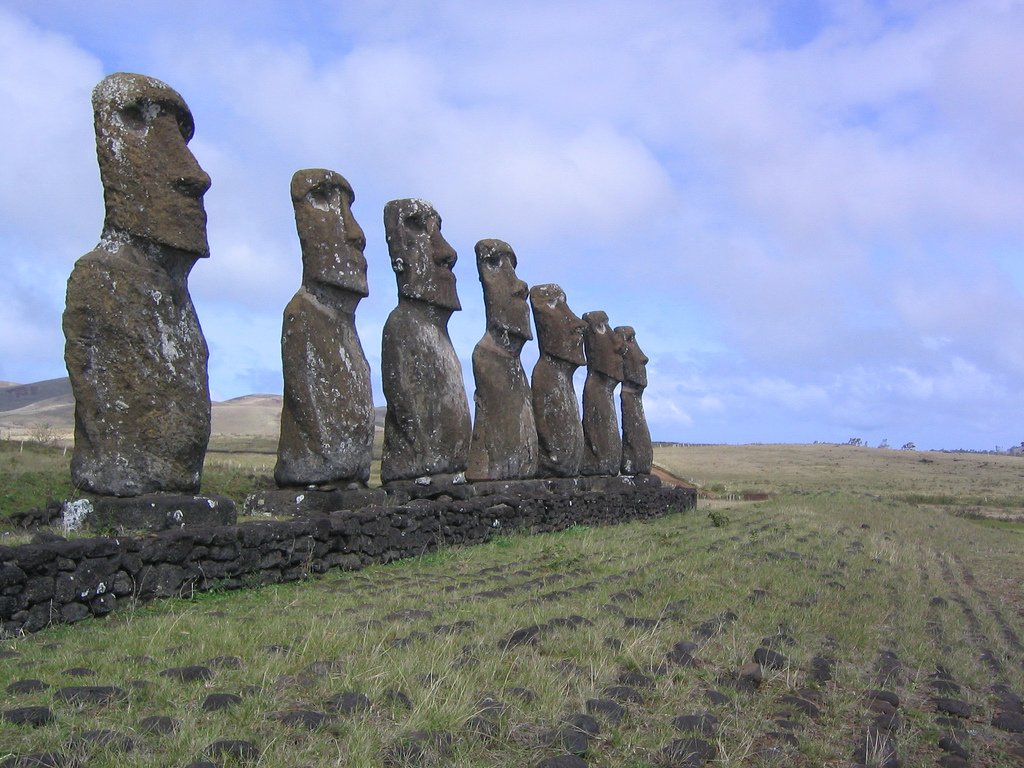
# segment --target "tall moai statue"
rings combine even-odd
[[[584,312],[583,319],[587,324],[584,337],[587,366],[587,373],[583,394],[583,409],[584,455],[581,467],[581,475],[618,475],[622,457],[622,441],[617,418],[614,390],[623,379],[623,359],[624,345],[622,337],[609,326],[607,314],[602,311]]]
[[[470,415],[461,366],[446,329],[452,313],[461,309],[453,269],[458,255],[441,235],[441,218],[429,203],[414,198],[389,201],[383,212],[388,249],[398,288],[398,305],[386,320],[382,337],[382,385],[387,404],[381,471],[381,482],[460,474],[466,470],[471,437]]]
[[[537,334],[540,356],[532,371],[532,402],[539,442],[539,475],[545,477],[574,477],[580,474],[584,445],[583,428],[573,382],[573,374],[581,366],[586,364],[584,353],[584,331],[588,324],[575,315],[568,306],[564,291],[556,284],[535,285],[529,292]]]
[[[624,341],[623,366],[623,379],[620,395],[622,422],[622,448],[621,475],[639,475],[650,474],[653,464],[653,449],[649,427],[644,412],[642,397],[647,384],[646,364],[650,361],[637,343],[634,329],[629,326],[619,326],[614,330]]]
[[[131,497],[154,492],[197,492],[210,432],[210,403],[207,368],[208,349],[188,291],[187,278],[196,261],[209,255],[203,197],[211,182],[186,145],[194,133],[193,117],[182,97],[165,83],[139,74],[117,73],[106,78],[95,87],[92,98],[99,167],[105,202],[105,219],[99,245],[77,261],[68,282],[63,328],[66,339],[65,359],[75,400],[75,447],[70,469],[75,487],[98,495]]]
[[[364,232],[351,214],[354,192],[345,178],[330,169],[306,169],[295,172],[290,186],[302,256],[302,285],[284,310],[282,337],[284,396],[275,480],[279,486],[345,487],[352,483],[364,486],[369,478],[374,427],[374,413],[369,368],[355,326],[355,311],[360,300],[368,295]]]
[[[475,383],[475,412],[467,475],[470,481],[521,479],[531,478],[536,474],[538,463],[538,441],[529,385],[520,357],[524,344],[532,338],[527,300],[528,286],[516,276],[517,258],[511,246],[501,240],[485,239],[475,245],[477,266],[483,289],[486,318],[486,331],[474,349],[472,360]]]

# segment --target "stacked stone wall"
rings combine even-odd
[[[10,634],[37,631],[51,624],[75,622],[90,616],[102,616],[137,602],[216,589],[234,589],[303,579],[336,568],[352,570],[424,554],[445,546],[462,546],[486,542],[494,535],[515,532],[541,533],[567,529],[574,525],[602,525],[655,518],[695,507],[695,492],[691,489],[646,487],[617,492],[595,491],[568,494],[492,495],[460,500],[419,500],[397,507],[368,506],[358,510],[324,513],[291,520],[270,520],[223,526],[186,528],[149,535],[69,539],[43,534],[33,543],[12,547],[0,546],[0,630]]]

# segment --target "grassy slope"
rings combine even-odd
[[[457,766],[531,765],[560,752],[543,735],[628,671],[642,671],[654,680],[618,725],[605,722],[587,760],[594,766],[651,766],[669,741],[687,736],[673,729],[673,717],[708,710],[721,721],[710,741],[720,765],[844,765],[868,722],[862,691],[882,684],[900,695],[905,726],[898,734],[899,753],[906,765],[935,765],[940,733],[926,678],[939,663],[950,670],[975,712],[967,722],[972,766],[1013,765],[1007,735],[989,725],[996,706],[988,687],[1001,680],[1024,694],[1022,528],[960,518],[905,501],[911,494],[940,496],[946,501],[1015,500],[1023,464],[1011,459],[898,453],[819,446],[659,449],[658,462],[709,486],[781,493],[767,503],[717,503],[718,527],[701,511],[650,523],[516,538],[354,573],[335,573],[315,582],[167,602],[1,644],[18,655],[0,661],[0,681],[34,677],[54,686],[107,683],[131,690],[127,701],[109,706],[62,705],[51,690],[0,696],[0,709],[37,704],[51,706],[58,720],[37,730],[0,723],[0,756],[55,748],[88,729],[111,728],[135,737],[139,747],[126,758],[109,748],[93,750],[89,766],[186,764],[217,738],[249,739],[261,751],[260,765],[377,765],[412,730],[443,730],[453,737],[451,755],[424,763]],[[797,746],[780,746],[774,721],[787,707],[781,697],[810,685],[808,669],[816,653],[836,658],[835,680],[817,688],[821,716],[795,715]],[[736,693],[725,680],[780,626],[793,642],[777,647],[790,661],[754,694]],[[269,715],[294,706],[325,711],[327,698],[342,691],[361,691],[374,702],[368,713],[335,717],[313,735],[278,723]],[[159,675],[167,667],[199,664],[221,655],[239,656],[238,669],[216,668],[210,682],[183,684]],[[535,645],[502,648],[513,629],[574,615],[592,624],[549,628]],[[489,738],[475,735],[470,722],[485,695],[509,704]],[[667,651],[679,640],[697,641],[698,667],[662,666]],[[171,715],[184,723],[175,736],[144,734],[138,724],[148,715]],[[204,712],[201,701],[212,692],[242,693],[242,703],[224,712]],[[903,671],[880,682],[875,667],[881,650],[894,650]],[[726,610],[737,616],[705,638],[699,627]],[[399,688],[413,700],[411,711],[388,702],[384,691]],[[96,676],[77,680],[63,672],[78,665],[93,668]],[[711,689],[727,693],[728,704],[710,704],[705,695]],[[629,626],[633,617],[659,620],[652,628]],[[514,690],[526,687],[538,697],[528,704]],[[1000,669],[981,658],[987,649]],[[327,672],[315,662],[337,662]]]

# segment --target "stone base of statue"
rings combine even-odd
[[[63,526],[70,531],[83,527],[96,531],[124,530],[143,531],[155,531],[185,527],[234,525],[237,519],[235,504],[230,498],[218,495],[198,495],[153,493],[132,497],[88,497],[64,503],[62,510]]]
[[[511,496],[534,496],[550,493],[551,489],[545,479],[511,480],[496,480],[476,481],[471,484],[478,496],[502,495]]]
[[[574,478],[579,492],[622,493],[645,488],[660,488],[662,484],[660,478],[653,475],[600,475]]]
[[[369,506],[393,506],[402,501],[385,493],[384,489],[374,488],[335,489],[331,490],[291,488],[261,491],[248,495],[243,506],[243,513],[250,516],[300,516],[346,510],[354,510]]]
[[[425,476],[411,480],[394,480],[382,484],[382,488],[386,491],[389,497],[396,496],[400,494],[406,496],[406,500],[424,499],[433,500],[445,496],[454,500],[463,500],[475,497],[477,492],[473,485],[466,482],[464,473],[456,474],[441,474]]]

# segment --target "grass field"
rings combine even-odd
[[[904,452],[820,445],[658,448],[657,463],[703,488],[702,508],[653,522],[501,539],[485,545],[296,584],[168,601],[0,643],[0,678],[13,686],[0,695],[0,711],[44,706],[55,719],[37,727],[0,721],[0,756],[50,752],[88,759],[88,766],[183,766],[202,759],[216,741],[237,740],[251,750],[249,762],[214,757],[215,765],[304,766],[533,766],[575,750],[589,766],[834,766],[881,764],[893,753],[907,766],[937,766],[956,742],[972,767],[1022,765],[1020,694],[1024,694],[1024,525],[993,519],[996,512],[1020,510],[1024,461],[1013,457]],[[75,701],[71,686],[112,686],[108,702]],[[749,492],[771,495],[760,503],[728,500]],[[186,683],[175,670],[195,666],[200,679]],[[898,697],[898,709],[886,704],[876,688]],[[154,724],[177,725],[172,732],[154,732]]]

